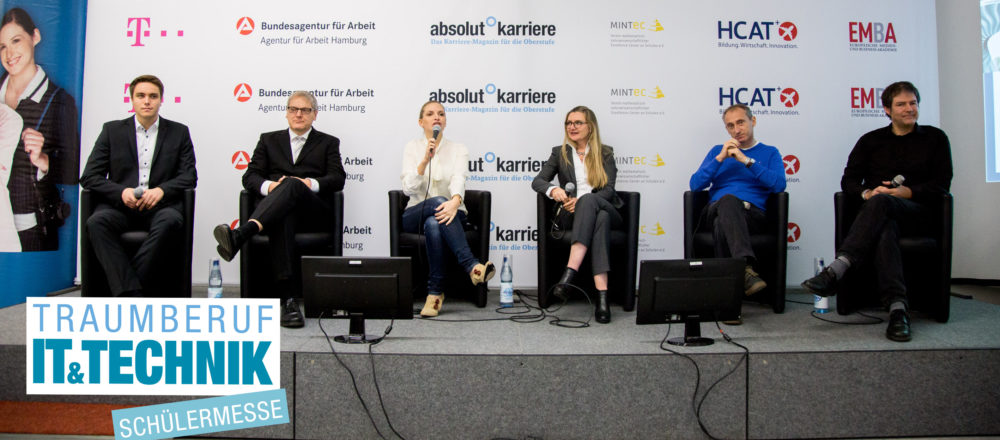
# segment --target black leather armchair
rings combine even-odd
[[[392,190],[388,192],[389,202],[390,238],[390,255],[394,257],[399,256],[410,256],[414,264],[411,284],[417,293],[413,297],[426,296],[428,267],[426,254],[424,250],[424,237],[416,233],[404,232],[402,226],[402,216],[409,199],[401,190]],[[491,210],[491,195],[490,191],[466,190],[463,201],[467,210],[467,226],[465,230],[466,238],[474,256],[483,262],[489,259]],[[473,296],[478,308],[486,307],[488,288],[485,284],[473,285],[467,273],[462,272],[456,263],[449,265],[445,282],[455,289],[445,292],[463,291]]]
[[[149,286],[144,286],[144,295],[154,297],[190,297],[192,285],[192,261],[195,196],[195,189],[188,189],[183,193],[182,205],[184,221],[183,240],[176,240],[172,245],[163,261],[167,261],[167,266],[157,272],[158,279]],[[80,261],[81,295],[85,297],[105,297],[111,295],[106,275],[94,252],[90,238],[87,222],[97,205],[99,196],[84,188],[81,192],[79,201],[80,223]],[[148,230],[131,230],[123,233],[121,239],[128,254],[133,256],[148,235]]]
[[[940,200],[930,204],[934,216],[925,233],[909,234],[900,230],[899,245],[903,260],[904,279],[911,308],[928,312],[939,322],[947,322],[950,314],[950,299],[952,244],[953,198],[951,194],[943,194]],[[869,264],[849,270],[838,287],[837,308],[839,314],[849,314],[863,306],[880,304],[874,270]],[[862,203],[860,198],[847,196],[844,192],[837,192],[834,197],[835,207],[835,244],[838,249],[844,241]]]
[[[270,259],[267,254],[269,249],[269,237],[265,234],[256,234],[240,249],[240,276],[241,296],[247,298],[264,298],[275,297],[277,291]],[[334,193],[333,208],[334,214],[332,232],[327,231],[317,232],[295,232],[295,243],[300,255],[321,256],[343,256],[343,218],[344,198],[342,190]],[[240,225],[246,223],[262,197],[243,189],[240,194]],[[300,274],[300,261],[294,261],[295,274]],[[297,283],[301,283],[301,276],[294,274],[293,279]]]
[[[787,192],[772,193],[765,202],[766,230],[762,232],[751,235],[750,239],[757,261],[756,269],[768,285],[763,291],[757,293],[750,298],[756,301],[769,301],[775,313],[783,313],[785,307],[786,285],[788,215],[789,196]],[[709,199],[709,191],[685,191],[683,196],[684,204],[684,258],[714,258],[714,238],[712,233],[706,230],[696,231],[703,209],[707,206]]]
[[[611,300],[620,303],[625,311],[631,311],[635,307],[638,260],[638,248],[640,197],[639,192],[616,191],[625,204],[618,210],[623,219],[623,229],[612,229],[611,234],[611,269],[609,275],[609,291]],[[537,216],[538,242],[537,259],[538,299],[540,307],[548,307],[551,301],[550,290],[558,281],[566,266],[569,254],[572,234],[569,230],[559,240],[550,236],[551,223],[556,203],[543,194],[537,194]],[[588,255],[573,283],[585,289],[592,288],[592,278]]]

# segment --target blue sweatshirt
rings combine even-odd
[[[714,159],[722,150],[722,145],[716,145],[709,152],[698,169],[690,178],[690,189],[695,192],[709,188],[710,203],[716,201],[724,195],[731,194],[762,209],[769,194],[784,191],[786,186],[782,156],[777,148],[759,142],[752,147],[742,150],[743,154],[757,162],[749,168],[731,157],[719,162]]]

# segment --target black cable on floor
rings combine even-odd
[[[856,312],[858,315],[872,319],[869,321],[858,322],[842,321],[838,321],[824,318],[818,313],[812,310],[811,316],[822,321],[832,323],[844,325],[876,325],[884,322],[884,319],[874,316],[868,315],[860,311]]]
[[[391,431],[398,437],[403,440],[406,440],[393,426],[384,404],[377,378],[373,353],[373,346],[378,342],[368,345],[368,350],[373,380],[381,409],[388,425]],[[383,336],[383,339],[389,332],[392,326],[391,324]]]
[[[364,410],[376,432],[381,439],[385,440],[385,438],[379,429],[371,413],[371,412],[363,398],[358,387],[356,378],[353,372],[341,359],[335,349],[332,341],[322,325],[323,312],[316,320],[330,347],[332,353],[340,365],[349,373],[355,393]]]
[[[548,318],[552,318],[548,323],[565,328],[585,328],[590,326],[590,316],[584,321],[561,318],[556,314],[568,301],[545,308],[530,304],[527,299],[536,300],[535,295],[528,295],[519,290],[515,289],[515,293],[523,305],[512,307],[516,309],[523,308],[525,309],[511,312],[504,311],[512,308],[496,308],[497,313],[511,316],[495,318],[456,319],[420,318],[421,321],[440,322],[469,322],[510,321],[520,323],[530,323],[543,321]],[[592,308],[593,304],[584,290],[572,284],[565,285],[582,293],[587,299]],[[550,293],[555,288],[555,284],[549,289]],[[538,313],[528,314],[533,311]]]

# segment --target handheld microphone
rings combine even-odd
[[[905,177],[901,175],[897,175],[892,179],[891,184],[892,188],[897,188],[903,185],[905,181]]]
[[[568,182],[565,186],[565,192],[571,197],[575,197],[575,195],[576,187],[574,182]]]
[[[140,199],[145,190],[141,187],[136,187],[133,192],[134,196],[136,199]]]
[[[436,140],[441,132],[442,128],[439,124],[435,124],[432,128],[432,138]]]

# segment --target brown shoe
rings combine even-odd
[[[745,295],[750,296],[764,289],[767,285],[765,281],[760,278],[759,274],[754,271],[752,267],[748,265],[745,268],[745,276],[744,281]]]
[[[733,326],[738,326],[743,324],[742,317],[740,316],[733,320],[730,320],[722,321],[722,324]]]
[[[488,261],[484,264],[476,264],[472,271],[469,273],[471,281],[474,285],[482,284],[487,282],[494,276],[496,271],[493,262]]]
[[[420,313],[420,316],[425,317],[434,317],[438,316],[444,299],[444,294],[434,295],[428,293],[425,304],[423,308]]]

